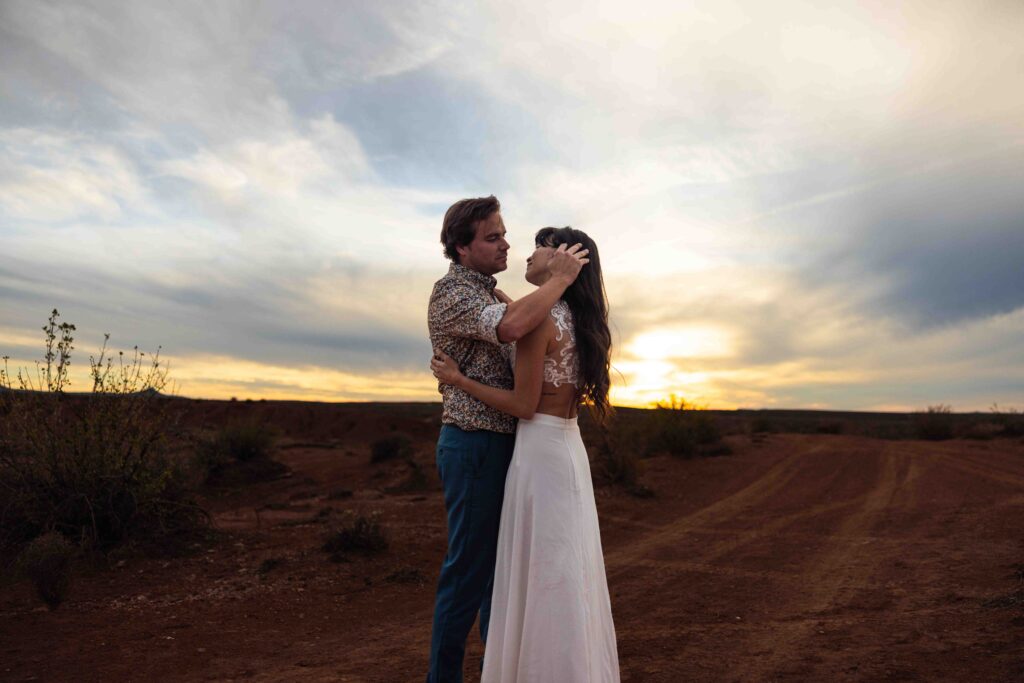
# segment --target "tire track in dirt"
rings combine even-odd
[[[799,663],[800,654],[808,651],[806,644],[816,631],[819,616],[834,606],[844,586],[867,585],[869,578],[883,559],[880,553],[864,553],[862,548],[844,540],[855,536],[868,535],[882,518],[896,496],[908,483],[910,471],[910,457],[887,444],[876,457],[877,466],[868,471],[878,472],[872,477],[866,471],[865,490],[851,514],[841,521],[836,532],[830,536],[831,540],[807,563],[808,569],[799,575],[799,586],[780,600],[788,608],[775,616],[768,627],[754,628],[747,632],[746,642],[736,649],[740,652],[760,652],[760,656],[737,660],[728,673],[730,681],[768,680],[787,665]]]
[[[742,489],[704,508],[661,525],[655,530],[625,545],[606,553],[606,568],[610,579],[631,569],[638,562],[649,559],[647,555],[659,549],[676,543],[695,529],[702,528],[734,518],[774,496],[800,473],[802,460],[823,450],[824,444],[817,444],[787,456],[771,467],[760,477]],[[803,511],[772,522],[761,528],[786,526],[796,519],[821,512],[813,509]],[[742,534],[740,538],[723,541],[721,545],[738,546],[750,538],[759,536],[763,533],[760,529]]]
[[[976,456],[968,456],[960,452],[949,452],[949,448],[934,444],[908,443],[905,447],[915,455],[934,463],[940,463],[962,472],[987,479],[1002,484],[1017,487],[1024,487],[1024,463],[1015,471],[1009,468],[1005,468],[992,462],[979,461]],[[999,457],[998,451],[994,456]]]

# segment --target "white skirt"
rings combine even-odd
[[[497,552],[492,602],[481,683],[616,683],[620,680],[616,643],[589,463],[576,421],[537,413],[532,420],[519,420],[514,451],[506,481]]]

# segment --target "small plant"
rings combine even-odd
[[[322,547],[323,551],[329,554],[331,560],[335,562],[345,561],[351,553],[370,555],[379,554],[388,548],[388,541],[381,524],[379,513],[373,512],[368,515],[348,511],[346,515],[346,521],[342,526],[330,531]]]
[[[954,432],[952,410],[951,406],[941,404],[933,406],[929,406],[926,411],[914,413],[914,431],[917,438],[925,440],[947,440],[953,438]]]
[[[329,492],[326,499],[330,501],[337,500],[342,500],[350,498],[353,496],[353,491],[349,489],[339,488]]]
[[[385,581],[389,583],[422,585],[426,582],[426,578],[420,569],[413,567],[404,566],[396,569],[385,577]]]
[[[75,547],[57,532],[50,531],[35,538],[23,552],[21,559],[23,570],[33,584],[38,595],[51,610],[55,609],[66,599],[71,584],[72,564],[76,551]]]
[[[410,457],[407,461],[409,468],[407,476],[402,482],[395,486],[388,489],[388,493],[409,493],[426,491],[430,488],[430,484],[421,465]]]
[[[371,446],[371,463],[378,463],[399,458],[408,459],[412,457],[412,443],[408,436],[399,433],[381,439],[374,442]]]
[[[282,566],[285,562],[284,558],[276,557],[264,559],[257,569],[257,574],[261,575],[265,575]]]

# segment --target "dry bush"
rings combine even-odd
[[[144,353],[108,355],[105,339],[98,358],[90,357],[92,392],[74,395],[66,393],[75,326],[58,322],[59,313],[54,309],[46,326],[46,355],[36,365],[35,376],[20,368],[12,377],[5,358],[0,377],[0,415],[0,549],[15,551],[45,532],[53,530],[82,546],[104,551],[130,540],[155,551],[171,550],[174,543],[205,526],[208,516],[196,503],[185,471],[171,456],[170,438],[177,433],[177,413],[159,392],[169,383],[158,353],[146,362]]]
[[[622,486],[628,491],[640,494],[650,490],[638,483],[642,465],[639,460],[639,450],[641,442],[641,430],[637,424],[625,421],[617,417],[612,417],[608,424],[602,427],[598,427],[596,448],[591,449],[594,479],[599,483]]]
[[[278,478],[288,471],[287,466],[270,459],[277,437],[275,431],[268,425],[252,422],[235,422],[227,425],[209,437],[198,440],[195,462],[208,485],[242,484]]]
[[[371,446],[371,463],[378,463],[395,459],[409,459],[412,455],[412,443],[408,436],[399,433],[375,441]]]
[[[916,438],[926,440],[947,440],[953,438],[954,428],[952,410],[951,406],[941,404],[929,407],[925,410],[914,414],[914,433]]]
[[[1024,414],[1019,410],[1014,408],[1000,409],[997,403],[992,405],[991,412],[995,423],[999,425],[1000,429],[999,436],[1012,438],[1024,436]]]
[[[56,609],[66,598],[70,588],[72,575],[72,564],[76,550],[60,533],[50,531],[34,538],[21,555],[20,562],[23,571],[33,584],[38,595],[51,610]]]
[[[272,451],[275,443],[276,437],[273,429],[265,424],[253,422],[239,422],[226,425],[209,443],[209,447],[219,454],[236,461],[245,462],[268,457]]]
[[[406,462],[409,468],[408,473],[405,479],[397,485],[386,489],[388,493],[410,493],[427,491],[432,487],[422,466],[410,457]]]
[[[333,529],[329,532],[322,547],[323,551],[329,554],[331,560],[335,562],[345,561],[351,553],[370,555],[378,554],[387,549],[388,543],[386,535],[380,522],[380,514],[374,511],[367,515],[346,510],[345,521],[341,527]]]
[[[652,411],[648,433],[647,454],[665,452],[678,457],[689,458],[707,455],[719,455],[729,453],[730,449],[722,440],[722,435],[715,419],[711,414],[673,395],[667,402],[661,403]]]
[[[815,433],[822,434],[828,434],[837,435],[843,433],[843,423],[838,420],[819,420],[816,424],[814,428]]]
[[[758,416],[751,421],[750,430],[752,434],[768,434],[777,433],[779,430],[778,426],[775,421],[772,420],[765,416]]]

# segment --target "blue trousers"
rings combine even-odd
[[[466,639],[479,612],[481,639],[486,643],[497,541],[506,475],[514,448],[514,435],[485,431],[465,431],[453,425],[442,425],[436,452],[437,467],[443,486],[447,517],[448,545],[437,587],[427,683],[462,683]]]

